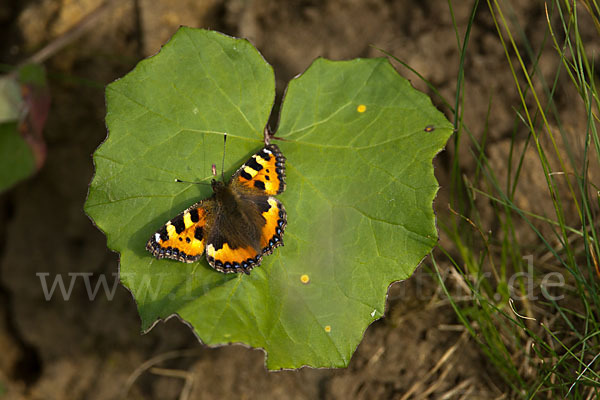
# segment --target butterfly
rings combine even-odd
[[[286,189],[285,176],[285,158],[276,144],[268,144],[250,158],[233,174],[229,182],[212,180],[213,196],[194,204],[162,226],[147,242],[146,249],[158,259],[166,258],[188,263],[196,262],[205,252],[207,261],[212,268],[224,273],[248,273],[255,267],[261,264],[263,255],[271,254],[275,248],[283,245],[282,237],[287,223],[287,215],[283,204],[273,196],[281,193]]]

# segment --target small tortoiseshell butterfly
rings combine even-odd
[[[261,263],[263,255],[271,254],[275,248],[283,245],[282,236],[287,223],[286,212],[281,202],[272,196],[282,193],[285,189],[285,158],[277,146],[270,143],[254,155],[235,172],[228,183],[212,180],[213,196],[193,205],[169,221],[152,236],[145,247],[158,259],[167,258],[189,263],[197,261],[205,251],[207,260],[211,267],[221,272],[228,273],[242,272],[247,273]]]

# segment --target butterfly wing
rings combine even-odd
[[[276,247],[283,245],[282,237],[286,224],[286,214],[282,204],[275,197],[257,196],[250,198],[241,196],[239,212],[242,216],[232,223],[227,220],[228,216],[224,215],[220,216],[207,240],[206,251],[206,256],[210,265],[219,271],[227,273],[234,272],[242,272],[247,273],[261,263],[263,255],[272,253]]]
[[[216,204],[214,198],[209,198],[195,204],[190,207],[169,221],[152,236],[147,243],[146,248],[151,253],[158,259],[167,258],[189,263],[195,262],[201,257],[204,252],[206,243],[206,237],[210,234],[214,211]]]
[[[221,272],[228,273],[244,272],[248,274],[250,270],[259,265],[262,260],[262,254],[251,245],[247,244],[239,246],[233,245],[222,232],[218,231],[209,241],[206,248],[206,258],[211,267]]]
[[[270,143],[255,154],[235,172],[226,188],[221,189],[217,188],[217,201],[222,209],[229,212],[219,214],[215,222],[215,227],[207,241],[206,254],[209,265],[222,272],[248,272],[261,263],[263,255],[272,253],[276,247],[283,245],[282,236],[287,222],[285,208],[273,195],[282,193],[285,188],[285,158],[277,146]]]
[[[206,249],[206,258],[211,267],[221,272],[228,273],[242,272],[247,273],[261,263],[263,254],[271,254],[275,248],[283,245],[282,236],[287,223],[287,215],[282,203],[273,196],[282,193],[285,189],[285,158],[277,146],[270,143],[254,155],[234,173],[228,185],[221,184],[213,184],[215,196],[195,204],[168,222],[151,237],[146,247],[156,258],[167,258],[190,263],[198,260]]]
[[[231,185],[233,190],[238,191],[243,202],[251,205],[249,214],[258,213],[260,230],[258,236],[258,244],[262,254],[271,254],[275,248],[283,245],[282,237],[287,223],[287,215],[282,203],[273,196],[281,193],[286,189],[285,176],[285,163],[286,159],[276,144],[269,144],[254,155],[236,171],[232,178]]]
[[[284,207],[282,203],[274,197],[270,196],[259,199],[254,199],[264,220],[264,225],[261,226],[260,237],[260,245],[262,250],[262,254],[271,254],[275,248],[283,245],[283,241],[282,237],[287,223],[287,215]]]
[[[233,174],[231,184],[233,188],[258,195],[276,195],[282,193],[285,189],[285,163],[286,159],[276,144],[269,144],[254,155]]]

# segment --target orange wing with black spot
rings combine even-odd
[[[215,200],[211,198],[202,201],[193,205],[169,221],[152,236],[147,243],[146,248],[149,251],[158,259],[167,258],[189,263],[196,261],[201,257],[204,252],[206,244],[206,238],[213,220],[212,211],[215,205]]]
[[[274,197],[268,197],[267,202],[268,207],[263,208],[262,215],[265,220],[265,225],[261,228],[260,243],[262,249],[262,253],[267,255],[272,253],[275,248],[283,245],[282,237],[287,223],[287,215],[282,203]]]
[[[269,144],[254,155],[233,174],[231,184],[235,187],[240,186],[247,190],[257,194],[270,195],[276,195],[282,193],[285,189],[285,163],[286,159],[276,144]]]
[[[248,274],[252,269],[260,264],[262,260],[262,254],[250,245],[242,247],[230,247],[230,243],[226,241],[226,237],[221,240],[216,240],[206,246],[206,257],[211,267],[221,272],[227,273],[242,272]]]

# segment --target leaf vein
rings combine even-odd
[[[260,130],[259,128],[255,128],[250,122],[242,111],[238,104],[235,103],[226,92],[214,78],[211,74],[206,73],[206,69],[204,67],[204,63],[200,55],[200,50],[197,45],[192,39],[189,32],[187,30],[183,32],[185,32],[188,39],[192,45],[196,50],[196,55],[199,61],[199,65],[205,72],[205,76],[211,80],[215,85],[219,91],[224,97],[239,113],[251,129],[253,131]]]

